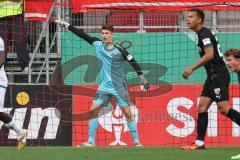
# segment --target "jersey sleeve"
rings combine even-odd
[[[101,58],[101,53],[100,53],[102,46],[102,41],[98,40],[99,41],[95,41],[91,44],[96,50],[96,56],[99,58]]]
[[[208,48],[209,47],[213,46],[213,40],[212,39],[213,35],[209,32],[203,32],[201,35],[199,40],[201,41],[203,48],[204,49]]]
[[[116,44],[114,44],[114,45],[120,52],[124,60],[126,60],[134,69],[138,75],[142,75],[143,74],[142,70],[140,66],[136,61],[130,53],[129,55],[129,53],[123,46]]]
[[[69,25],[68,29],[75,34],[84,40],[87,41],[90,45],[94,42],[100,40],[98,38],[89,36],[88,34],[84,32],[80,29],[76,28],[75,26]]]
[[[133,58],[134,57],[130,54],[129,53],[122,45],[114,44],[114,46],[118,49],[122,56],[124,60],[129,61],[131,61]]]
[[[94,41],[91,45],[96,48],[97,48],[101,47],[102,43],[101,45],[101,41]]]

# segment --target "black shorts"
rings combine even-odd
[[[203,96],[211,98],[213,101],[218,102],[225,101],[229,101],[229,90],[230,76],[229,74],[225,74],[217,75],[219,74],[215,74],[212,76],[207,78],[204,85],[201,96]]]

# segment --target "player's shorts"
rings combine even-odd
[[[120,107],[130,106],[130,99],[129,94],[127,89],[126,84],[121,85],[123,86],[116,87],[116,89],[115,90],[111,92],[107,92],[100,90],[98,90],[94,98],[94,99],[93,103],[98,104],[103,106],[107,106],[109,103],[111,98],[114,97],[116,99],[117,103],[119,106]]]
[[[201,96],[203,96],[211,98],[213,101],[218,102],[225,101],[229,101],[229,91],[230,75],[228,74],[219,74],[221,75],[216,74],[215,75],[210,78],[210,77],[207,78],[204,85]]]

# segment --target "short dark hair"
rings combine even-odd
[[[204,14],[203,10],[202,10],[198,8],[192,8],[188,11],[192,12],[196,12],[198,17],[201,18],[201,22],[203,22],[205,18],[205,14]]]
[[[236,58],[240,59],[240,49],[228,49],[225,53],[224,55],[226,56],[224,57],[228,57],[232,55],[235,59]]]
[[[111,25],[103,25],[102,28],[102,30],[108,30],[112,32],[114,31],[114,27]]]

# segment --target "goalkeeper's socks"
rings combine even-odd
[[[23,129],[18,128],[15,122],[13,121],[15,120],[13,120],[8,123],[4,125],[11,129],[15,131],[17,133],[18,137],[22,137],[24,134],[22,130]]]
[[[227,114],[227,118],[228,117],[234,122],[240,126],[240,113],[235,110],[231,108],[230,108]]]
[[[137,126],[135,121],[131,121],[133,122],[128,122],[127,124],[131,134],[133,138],[135,144],[139,144],[139,140],[138,135]]]
[[[92,144],[93,145],[95,145],[95,137],[98,126],[98,118],[94,119],[90,119],[89,122],[89,137],[88,142]]]
[[[199,140],[204,141],[206,132],[207,131],[208,121],[208,112],[203,112],[205,113],[198,113],[197,126],[197,140]]]

